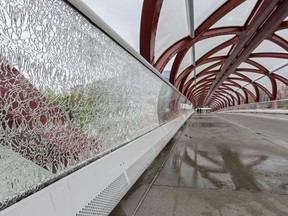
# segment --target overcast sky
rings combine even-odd
[[[143,0],[83,0],[88,6],[110,26],[127,42],[137,51],[139,52],[139,39],[140,23],[141,15]]]

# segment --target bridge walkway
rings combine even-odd
[[[265,215],[269,216],[276,215],[288,215],[288,151],[285,145],[287,135],[287,117],[281,116],[275,117],[228,114],[213,114],[209,115],[192,115],[155,160],[116,207],[110,215],[115,216],[128,216],[132,215],[143,216],[156,216],[219,215]],[[269,134],[264,134],[268,127]]]

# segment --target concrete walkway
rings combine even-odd
[[[288,215],[288,151],[266,139],[262,136],[244,127],[241,127],[215,115],[193,115],[160,154],[111,214],[113,216],[128,216],[132,215],[143,216],[188,216],[192,215],[215,216],[251,215],[256,216],[265,215],[270,216],[279,215],[283,216]]]

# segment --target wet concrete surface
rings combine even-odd
[[[152,180],[161,166],[166,155],[168,158],[148,193],[135,215],[208,215],[288,215],[288,151],[272,143],[258,134],[213,115],[193,115],[183,127],[145,173],[110,215],[132,215]]]

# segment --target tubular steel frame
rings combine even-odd
[[[288,79],[277,74],[270,73],[269,70],[262,65],[252,60],[252,58],[273,58],[288,59],[288,53],[278,53],[272,52],[252,53],[258,45],[267,40],[279,46],[288,52],[288,42],[283,38],[275,34],[276,31],[288,29],[288,21],[283,21],[288,15],[288,1],[282,0],[258,0],[248,18],[243,26],[232,26],[216,28],[211,28],[214,24],[234,9],[244,2],[244,0],[237,0],[227,1],[207,18],[194,32],[194,38],[187,36],[176,41],[167,48],[158,59],[154,58],[157,29],[159,28],[158,23],[163,0],[144,0],[141,23],[140,40],[140,54],[156,68],[161,73],[169,61],[175,56],[170,75],[169,81],[176,87],[193,103],[194,107],[204,105],[213,106],[216,110],[227,105],[238,103],[249,103],[249,95],[255,102],[259,102],[259,93],[261,89],[271,100],[275,100],[277,93],[277,81],[281,81],[288,86]],[[205,39],[215,37],[222,35],[235,35],[234,37],[220,44],[206,53],[195,62],[195,65],[188,66],[183,71],[179,71],[180,66],[189,49],[198,42]],[[271,91],[261,84],[252,80],[241,72],[254,73],[268,77],[271,83],[272,89]],[[198,67],[211,62],[216,63],[204,69],[188,80],[189,75]],[[231,47],[227,55],[212,57],[211,56],[229,46]],[[243,81],[253,86],[255,93],[238,84],[237,81]],[[258,69],[244,68],[238,68],[242,62],[249,64]],[[228,85],[243,89],[244,95],[233,89]],[[221,66],[219,70],[211,70],[217,66]],[[237,75],[237,77],[230,77],[231,73]],[[237,98],[231,95],[233,93],[237,94]]]

